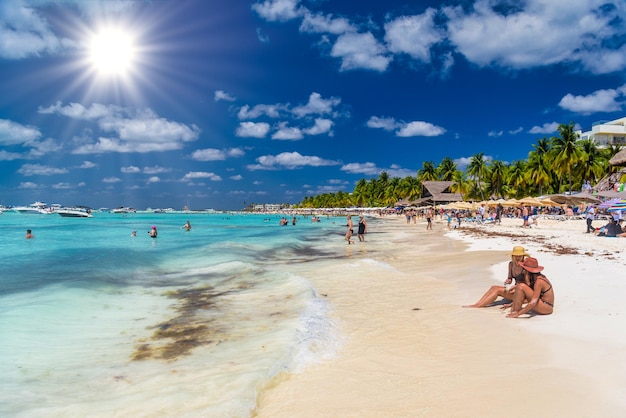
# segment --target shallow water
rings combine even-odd
[[[289,371],[332,354],[338,340],[328,316],[328,306],[306,279],[290,272],[288,265],[336,257],[319,245],[330,237],[340,239],[341,228],[331,218],[315,224],[300,216],[297,225],[278,226],[278,216],[229,214],[121,214],[97,213],[90,219],[63,218],[57,215],[28,215],[6,212],[0,216],[0,408],[0,416],[152,416],[165,415],[250,416],[259,392],[280,372]],[[151,239],[147,232],[153,224],[158,228],[159,238]],[[32,229],[36,239],[24,240],[25,229]],[[188,219],[193,224],[190,232],[180,228]]]

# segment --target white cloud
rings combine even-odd
[[[52,188],[58,190],[65,190],[74,188],[75,186],[69,183],[63,182],[59,183],[58,183],[51,185]]]
[[[553,122],[549,123],[546,123],[541,126],[536,126],[532,127],[529,131],[529,133],[534,134],[551,134],[557,131],[560,124],[557,122]]]
[[[172,171],[171,168],[159,167],[161,166],[155,165],[157,166],[149,167],[144,167],[143,169],[143,173],[148,174],[154,174],[167,173]]]
[[[488,134],[489,137],[500,137],[505,133],[502,131],[490,131]]]
[[[49,176],[51,175],[64,174],[68,173],[68,170],[64,168],[58,168],[36,164],[24,164],[17,172],[25,176],[42,175]]]
[[[2,150],[0,150],[0,161],[10,161],[18,159],[23,159],[24,157],[22,154],[9,152]]]
[[[333,112],[333,108],[341,103],[341,99],[339,98],[332,97],[329,99],[323,99],[320,93],[314,92],[310,94],[308,102],[306,105],[294,107],[292,110],[293,114],[299,117],[303,117],[312,114],[324,115],[325,114],[330,114]]]
[[[447,131],[445,129],[427,122],[419,121],[413,121],[401,127],[399,131],[395,134],[400,137],[427,136],[427,137],[438,136],[443,134]]]
[[[83,161],[83,162],[79,167],[79,168],[84,169],[94,168],[98,165],[90,161]]]
[[[389,50],[394,53],[405,53],[417,60],[427,63],[431,61],[431,48],[436,44],[444,40],[444,35],[442,31],[435,26],[434,19],[437,10],[429,7],[423,14],[412,16],[401,16],[389,22],[384,26],[386,31],[385,38]]]
[[[360,69],[371,70],[379,72],[385,72],[392,59],[385,48],[370,32],[365,33],[347,33],[339,36],[332,48],[331,53],[331,57],[340,58],[342,62],[340,69],[344,71]]]
[[[386,130],[391,131],[401,126],[401,124],[396,123],[395,118],[388,118],[372,116],[367,122],[366,126],[377,129],[378,128]]]
[[[351,174],[361,174],[369,176],[377,176],[384,171],[392,177],[398,177],[403,178],[409,176],[415,176],[417,170],[404,169],[396,165],[393,165],[389,168],[381,168],[371,161],[366,163],[352,163],[346,164],[341,167],[341,170]]]
[[[19,186],[20,189],[34,189],[39,187],[36,183],[30,182],[21,182]]]
[[[156,183],[160,182],[162,180],[157,176],[152,176],[148,178],[146,182],[149,184]]]
[[[262,122],[257,123],[253,122],[241,122],[239,126],[236,130],[236,135],[239,137],[245,137],[264,138],[268,133],[270,129],[270,125],[268,123]]]
[[[318,135],[328,133],[332,136],[331,130],[334,123],[332,120],[320,118],[315,119],[315,123],[313,127],[303,129],[302,132],[307,135]]]
[[[102,182],[111,184],[113,183],[117,183],[122,181],[120,178],[116,177],[107,177],[103,179]]]
[[[238,148],[224,149],[219,149],[210,148],[206,149],[202,149],[192,152],[191,158],[197,161],[217,161],[224,160],[229,157],[239,157],[245,154],[244,151]]]
[[[129,166],[127,167],[121,167],[120,170],[123,173],[140,173],[141,171],[142,170],[138,167],[134,166]]]
[[[198,179],[207,178],[213,181],[220,181],[223,179],[219,176],[214,173],[210,172],[188,172],[182,179],[182,181],[189,181],[194,179]]]
[[[20,59],[47,54],[56,54],[69,47],[73,47],[76,43],[66,38],[60,38],[52,32],[46,19],[36,8],[24,1],[18,0],[4,0],[0,12],[0,57],[6,59]]]
[[[262,116],[266,116],[272,118],[278,118],[281,116],[281,112],[287,108],[281,104],[272,105],[260,104],[251,108],[248,104],[241,107],[237,115],[240,120],[246,120],[255,119]]]
[[[232,180],[238,181],[243,179],[243,176],[239,175],[235,175],[228,177]]]
[[[259,163],[255,165],[248,165],[248,169],[253,170],[275,170],[280,168],[293,169],[309,166],[317,167],[324,166],[339,165],[339,162],[330,160],[326,160],[316,156],[304,156],[296,152],[286,152],[275,156],[269,155],[261,156],[255,160]]]
[[[598,112],[612,112],[619,111],[623,108],[624,102],[624,91],[626,84],[617,89],[606,89],[598,90],[586,96],[575,96],[569,93],[560,100],[559,105],[561,108],[586,115]]]
[[[116,134],[118,136],[108,137],[100,137],[95,141],[83,137],[82,144],[72,151],[73,154],[84,154],[113,152],[126,153],[139,153],[168,151],[180,149],[187,142],[195,141],[199,136],[200,130],[195,124],[189,125],[171,121],[159,117],[150,109],[134,109],[94,104],[87,108],[80,104],[74,103],[64,106],[60,102],[47,108],[40,108],[38,113],[47,114],[57,114],[74,119],[97,122],[98,126],[103,132]]]
[[[261,17],[268,21],[287,21],[299,17],[303,12],[299,7],[299,0],[263,0],[265,1],[254,3],[251,8]]]
[[[217,102],[221,100],[230,101],[232,101],[231,102],[236,100],[236,98],[228,93],[222,90],[216,90],[214,96],[214,100]]]
[[[579,0],[574,2],[567,0],[529,0],[518,3],[496,3],[491,0],[477,0],[469,12],[460,6],[442,8],[448,20],[447,25],[449,40],[453,46],[471,62],[484,66],[493,64],[516,69],[529,68],[567,62],[578,63],[588,70],[597,73],[610,72],[623,69],[626,63],[625,46],[617,50],[609,46],[614,39],[626,35],[624,25],[614,23],[624,18],[619,15],[624,12],[617,7],[606,7],[606,2],[595,0]]]
[[[515,135],[520,133],[524,131],[523,127],[519,127],[517,128],[509,131],[509,134]]]
[[[42,136],[41,132],[36,128],[22,125],[12,121],[4,119],[0,119],[0,146],[5,145],[10,145],[27,144],[38,139]]]
[[[447,131],[443,128],[427,122],[419,121],[415,121],[407,123],[397,121],[393,118],[388,118],[372,116],[367,122],[366,125],[371,128],[378,129],[383,129],[387,131],[397,130],[396,132],[396,136],[401,137],[426,136],[430,137],[433,136],[438,136],[443,134]]]
[[[357,28],[351,24],[349,20],[345,18],[334,18],[330,15],[314,14],[306,11],[300,26],[300,31],[306,33],[328,33],[338,35],[348,32],[356,32]]]
[[[299,140],[303,138],[303,135],[300,129],[296,127],[291,127],[287,126],[287,122],[280,122],[278,128],[278,130],[272,135],[272,139],[277,140]]]

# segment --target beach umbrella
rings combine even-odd
[[[542,206],[561,206],[561,204],[555,202],[548,198],[545,198],[540,200]]]
[[[583,203],[587,203],[598,204],[602,201],[589,194],[583,193],[569,195],[567,194],[557,194],[546,196],[551,200],[559,204],[575,205]]]
[[[600,209],[606,209],[612,206],[617,203],[621,202],[623,199],[618,198],[614,198],[605,201],[599,204],[598,207]]]
[[[617,202],[607,208],[607,211],[626,211],[626,200],[621,199],[620,202]]]
[[[519,200],[520,205],[521,204],[533,206],[543,206],[542,202],[538,199],[533,197],[526,197],[524,198]]]
[[[499,202],[504,206],[519,206],[520,202],[518,200],[514,199],[510,199],[503,202]]]

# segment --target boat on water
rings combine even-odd
[[[71,207],[60,207],[53,211],[63,217],[84,218],[89,218],[93,217],[91,208],[82,206],[75,206]]]
[[[123,207],[123,206],[111,210],[111,213],[118,213],[125,214],[132,213],[136,213],[136,209],[129,207]]]
[[[12,208],[12,210],[23,214],[51,214],[52,212],[45,203],[38,201],[34,203],[27,206],[17,206]]]

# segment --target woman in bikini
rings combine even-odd
[[[525,283],[525,270],[518,264],[523,261],[528,255],[523,247],[516,245],[511,253],[511,260],[508,265],[508,274],[503,286],[493,285],[475,304],[463,306],[465,307],[478,308],[489,306],[499,297],[512,301],[517,284],[521,283]],[[506,304],[504,308],[509,307],[511,304]]]
[[[554,303],[554,292],[552,284],[545,276],[540,273],[545,267],[539,265],[535,258],[526,258],[520,265],[524,270],[526,278],[530,284],[520,283],[517,287],[510,312],[507,317],[512,318],[516,318],[531,311],[537,314],[545,315],[549,315],[553,313]],[[523,302],[527,302],[525,306],[522,309]]]

